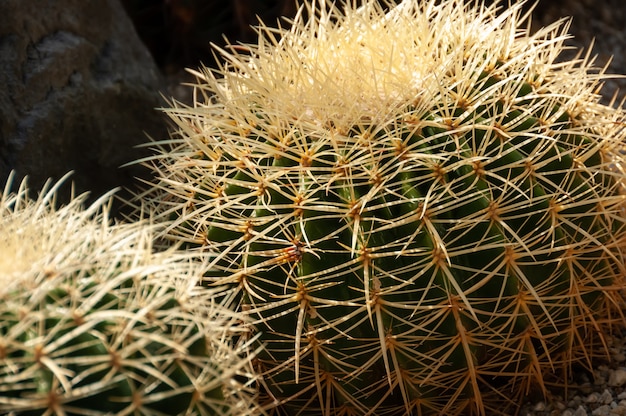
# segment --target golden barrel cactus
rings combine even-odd
[[[289,28],[273,29],[260,25],[258,45],[235,45],[220,51],[224,62],[219,70],[198,70],[194,106],[175,105],[165,110],[178,125],[171,139],[153,144],[157,153],[150,162],[158,178],[145,196],[162,217],[174,222],[163,235],[214,257],[206,274],[207,284],[229,284],[239,296],[239,309],[250,315],[265,347],[256,360],[269,406],[290,415],[334,415],[509,414],[531,390],[543,393],[567,379],[575,365],[589,366],[592,358],[603,351],[604,334],[623,323],[621,290],[626,276],[626,221],[624,213],[624,110],[601,104],[598,93],[604,74],[587,54],[563,63],[557,59],[568,36],[563,20],[532,34],[521,2],[504,9],[473,3],[406,0],[383,6],[372,0],[344,8],[321,1],[307,2]]]

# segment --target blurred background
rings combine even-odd
[[[272,25],[282,16],[293,17],[296,7],[294,0],[121,0],[124,7],[131,18],[140,37],[151,52],[157,64],[167,74],[174,73],[185,67],[198,66],[199,61],[211,67],[214,62],[209,43],[224,44],[224,36],[232,41],[253,42],[256,36],[250,25],[258,24],[257,16],[265,22]]]

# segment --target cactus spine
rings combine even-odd
[[[533,388],[546,395],[550,386],[565,381],[574,365],[586,365],[602,345],[604,332],[622,324],[620,287],[626,275],[626,221],[624,215],[624,111],[600,104],[597,90],[604,75],[587,55],[567,62],[556,62],[568,33],[562,21],[531,34],[519,2],[498,14],[496,6],[466,5],[460,0],[446,2],[407,0],[385,9],[371,0],[359,8],[347,6],[343,12],[323,1],[312,3],[297,16],[290,30],[261,27],[259,45],[221,51],[226,62],[219,71],[199,70],[195,106],[166,109],[179,128],[170,140],[156,144],[159,151],[152,162],[160,180],[147,195],[164,218],[175,218],[166,235],[214,255],[206,280],[231,285],[241,294],[240,307],[251,315],[266,347],[256,360],[270,395],[288,415],[470,414],[509,413]]]
[[[242,334],[241,317],[214,300],[215,290],[202,290],[197,284],[199,266],[186,255],[171,249],[156,254],[151,248],[156,228],[145,220],[132,224],[110,224],[107,218],[107,196],[83,210],[84,196],[74,198],[66,207],[55,208],[56,187],[44,189],[36,202],[27,198],[27,189],[23,183],[14,194],[8,184],[0,202],[0,413],[12,415],[223,415],[258,414],[248,388],[240,383],[251,376],[246,344],[232,345],[231,339]]]

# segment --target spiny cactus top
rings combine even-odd
[[[261,414],[241,382],[251,378],[248,353],[233,344],[232,337],[242,335],[241,317],[215,301],[215,291],[198,287],[199,266],[187,256],[173,249],[153,254],[152,244],[156,228],[145,220],[132,224],[109,224],[107,217],[107,196],[87,208],[83,208],[84,196],[74,198],[66,207],[55,208],[56,187],[44,189],[37,201],[29,200],[23,183],[17,191],[0,193],[0,413],[12,415],[216,415]]]
[[[507,412],[534,388],[546,394],[548,383],[566,379],[574,364],[588,365],[607,328],[622,324],[620,288],[626,275],[626,223],[624,215],[624,111],[599,103],[598,91],[604,75],[587,55],[565,63],[556,61],[568,33],[563,21],[531,34],[520,2],[504,10],[473,3],[406,0],[384,8],[372,1],[342,10],[321,0],[301,10],[290,29],[259,28],[260,43],[221,51],[226,62],[219,71],[199,71],[195,106],[166,109],[179,127],[152,162],[158,177],[152,203],[165,217],[175,219],[167,235],[215,255],[206,279],[231,284],[241,295],[241,308],[253,315],[266,348],[257,361],[271,400],[289,414],[442,414]]]

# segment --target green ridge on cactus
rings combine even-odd
[[[562,21],[531,34],[519,3],[498,12],[497,6],[466,5],[460,0],[446,2],[406,0],[397,6],[381,7],[374,0],[342,11],[326,2],[308,4],[289,29],[259,28],[260,43],[221,51],[226,62],[219,71],[199,70],[194,107],[177,105],[165,110],[179,126],[171,139],[155,144],[157,155],[150,161],[158,180],[145,195],[163,218],[174,218],[165,236],[214,256],[206,275],[207,284],[229,284],[240,294],[240,310],[249,314],[264,346],[256,361],[268,399],[265,406],[282,415],[327,415],[510,414],[529,393],[545,394],[568,379],[574,365],[586,366],[605,351],[605,334],[624,325],[621,291],[626,275],[626,229],[624,185],[624,110],[600,104],[597,91],[604,76],[589,56],[557,63],[568,29]]]
[[[10,192],[10,182],[0,200],[0,413],[11,415],[220,415],[258,415],[263,413],[255,404],[253,391],[244,384],[252,381],[248,344],[233,341],[246,333],[241,324],[244,316],[233,313],[214,298],[224,291],[200,288],[197,282],[202,270],[190,256],[173,248],[157,253],[151,247],[157,228],[145,219],[132,224],[110,224],[107,216],[108,196],[83,209],[85,196],[76,197],[65,207],[55,208],[56,187],[44,189],[37,201],[29,200],[23,183],[16,192]]]

